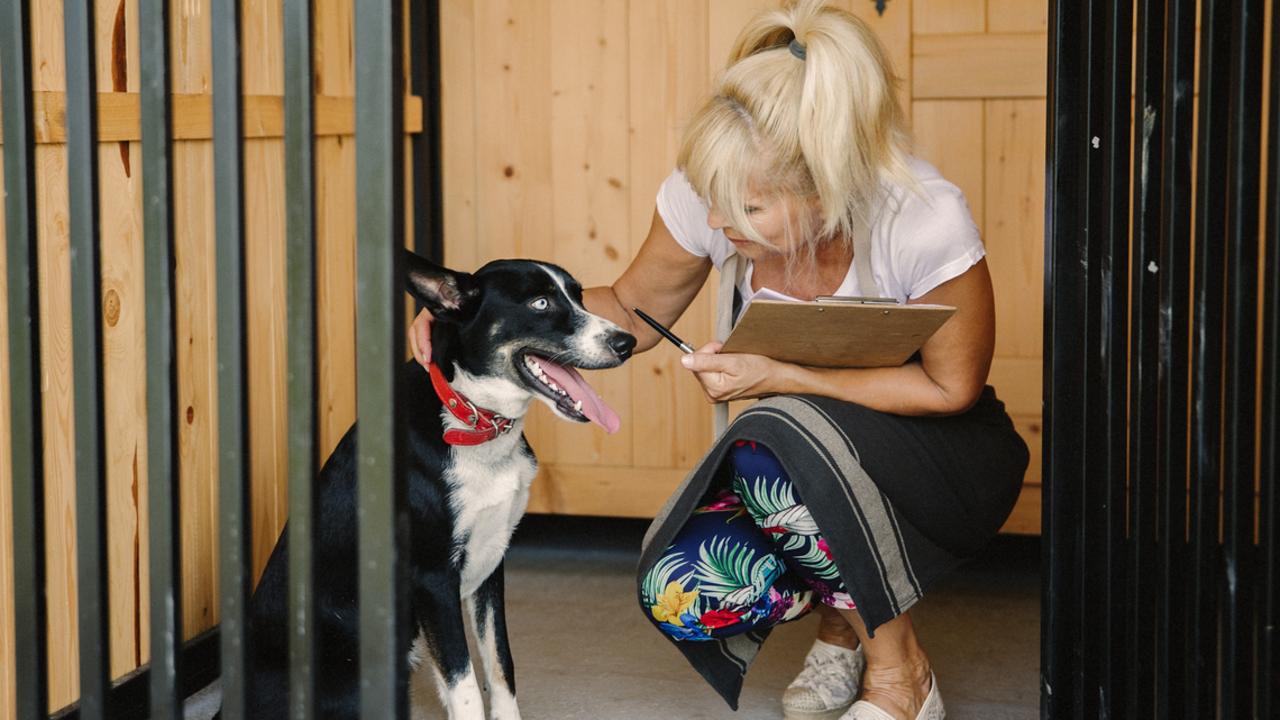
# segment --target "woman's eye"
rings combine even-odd
[[[541,311],[542,310],[546,310],[549,306],[549,300],[543,296],[530,301],[529,305],[532,309]]]
[[[754,206],[747,206],[744,208],[744,212],[749,215],[754,214],[760,212],[761,208]]]

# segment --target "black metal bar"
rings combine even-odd
[[[80,684],[80,704],[85,718],[106,718],[110,679],[109,609],[106,525],[106,489],[102,379],[102,334],[100,304],[99,233],[95,43],[93,0],[73,0],[63,4],[66,69],[66,111],[71,290],[76,498],[76,527]]]
[[[172,121],[169,88],[169,0],[139,0],[140,97],[146,300],[145,305],[147,381],[149,569],[150,605],[150,720],[181,720],[183,705],[179,678],[183,676],[182,631],[180,483],[178,424],[176,419],[178,379],[172,180]]]
[[[401,461],[399,412],[395,401],[404,357],[402,258],[404,241],[403,146],[403,70],[401,2],[385,0],[356,0],[355,13],[357,188],[357,313],[358,317],[357,368],[358,423],[360,603],[362,718],[406,718],[406,585],[402,549],[406,547],[403,488],[396,480]]]
[[[1050,0],[1047,147],[1044,387],[1043,392],[1045,437],[1043,467],[1045,500],[1042,513],[1042,532],[1048,541],[1042,544],[1042,564],[1047,572],[1042,588],[1041,651],[1041,717],[1047,720],[1072,717],[1082,687],[1072,659],[1078,655],[1082,619],[1073,588],[1078,585],[1079,559],[1077,533],[1082,514],[1081,475],[1083,468],[1083,413],[1084,359],[1077,339],[1083,332],[1078,309],[1084,304],[1086,287],[1079,273],[1059,269],[1077,268],[1086,261],[1087,239],[1077,219],[1083,215],[1087,175],[1088,129],[1083,111],[1087,106],[1088,40],[1089,7],[1073,0]]]
[[[1098,544],[1098,585],[1094,585],[1094,624],[1097,635],[1096,693],[1099,716],[1115,717],[1129,671],[1121,662],[1127,610],[1124,605],[1125,487],[1127,472],[1126,409],[1127,402],[1129,197],[1133,31],[1133,0],[1118,0],[1107,5],[1103,82],[1105,89],[1104,132],[1097,162],[1104,167],[1100,189],[1105,205],[1098,227],[1101,235],[1093,244],[1099,246],[1100,256],[1097,260],[1100,331],[1097,380],[1099,392],[1097,407],[1106,409],[1105,419],[1088,425],[1097,425],[1101,434],[1090,451],[1090,477],[1097,477],[1101,484],[1096,493],[1104,504],[1096,510],[1102,540]]]
[[[249,453],[248,440],[244,258],[243,166],[240,33],[240,0],[213,0],[211,8],[213,79],[213,125],[216,245],[219,449],[220,579],[222,694],[222,716],[228,720],[239,720],[246,716],[247,685],[244,667],[250,639],[245,626],[250,581],[251,531],[248,483]]]
[[[317,470],[316,359],[314,160],[312,77],[312,17],[310,0],[284,0],[286,213],[288,285],[287,293],[289,440],[289,589],[290,717],[294,720],[310,720],[316,716],[313,659],[316,647],[313,557],[311,551],[315,541],[313,481]]]
[[[422,131],[412,138],[414,230],[413,247],[417,253],[444,264],[442,173],[443,162],[440,93],[441,81],[439,0],[420,0],[409,3],[410,17],[410,37],[414,42],[411,53],[412,63],[411,83],[413,94],[421,98],[423,105]]]
[[[1276,486],[1280,471],[1280,357],[1276,352],[1280,341],[1280,112],[1269,113],[1268,142],[1266,225],[1263,264],[1264,271],[1261,370],[1260,485],[1259,534],[1261,564],[1257,589],[1260,605],[1255,638],[1258,660],[1255,688],[1256,716],[1267,718],[1280,715],[1280,646],[1276,627],[1280,619],[1280,489]],[[1280,95],[1280,20],[1273,8],[1270,31],[1271,51],[1268,93],[1273,109]]]
[[[1188,377],[1189,338],[1193,128],[1196,21],[1197,0],[1168,0],[1166,8],[1163,157],[1159,269],[1155,274],[1158,281],[1160,351],[1157,357],[1159,412],[1156,438],[1158,471],[1156,506],[1156,581],[1154,603],[1147,604],[1155,619],[1154,675],[1155,697],[1152,707],[1157,717],[1169,717],[1170,707],[1180,707],[1185,680],[1183,665],[1175,660],[1182,648],[1174,649],[1184,632],[1185,606],[1184,579],[1187,475]]]
[[[1259,228],[1258,224],[1261,127],[1260,120],[1264,9],[1262,0],[1236,0],[1232,17],[1232,66],[1230,83],[1229,160],[1227,262],[1226,358],[1224,401],[1225,426],[1223,535],[1225,572],[1219,712],[1223,718],[1253,717],[1253,695],[1251,685],[1253,669],[1254,472],[1256,391],[1256,362]]]
[[[1135,73],[1135,138],[1133,150],[1133,223],[1130,273],[1131,291],[1131,332],[1129,428],[1129,557],[1125,664],[1130,670],[1121,716],[1138,717],[1149,709],[1156,679],[1150,656],[1155,644],[1155,623],[1149,608],[1155,589],[1158,404],[1159,312],[1159,286],[1157,274],[1160,261],[1160,179],[1163,173],[1163,50],[1165,30],[1164,3],[1157,0],[1140,0],[1137,12],[1137,67]]]
[[[0,89],[3,105],[3,146],[9,360],[10,420],[14,577],[15,665],[24,669],[15,675],[16,719],[31,720],[45,717],[48,705],[47,593],[45,558],[43,416],[39,391],[41,367],[39,308],[35,152],[32,101],[30,18],[26,1],[0,3]]]
[[[1189,552],[1186,569],[1187,606],[1184,623],[1184,706],[1180,714],[1188,720],[1213,717],[1216,700],[1217,601],[1219,586],[1219,518],[1222,368],[1225,247],[1222,241],[1226,223],[1227,134],[1230,57],[1230,0],[1203,0],[1201,23],[1195,231],[1194,326],[1191,366],[1192,400],[1190,455]]]

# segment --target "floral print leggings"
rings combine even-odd
[[[640,601],[646,613],[662,632],[678,640],[709,640],[731,636],[793,620],[805,614],[816,601],[842,610],[854,608],[824,539],[776,457],[764,445],[740,440],[729,453],[733,476],[731,487],[712,491],[640,584]]]

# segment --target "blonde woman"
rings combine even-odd
[[[874,34],[856,16],[803,0],[759,15],[742,31],[710,98],[690,122],[673,173],[661,184],[649,236],[626,271],[612,286],[585,290],[586,309],[617,322],[638,338],[637,352],[653,347],[660,338],[631,312],[638,306],[668,326],[681,317],[714,266],[733,290],[735,310],[760,297],[801,300],[832,294],[890,296],[901,302],[952,304],[958,312],[901,368],[812,369],[751,355],[721,354],[715,342],[681,358],[712,401],[767,397],[739,416],[654,522],[642,552],[638,590],[643,611],[733,708],[754,652],[772,627],[815,610],[821,617],[816,641],[782,701],[786,718],[937,719],[945,715],[937,683],[907,612],[931,581],[992,538],[1013,507],[1028,460],[1027,450],[986,381],[994,345],[994,301],[983,246],[961,193],[931,166],[911,156],[890,62]],[[419,317],[410,341],[420,362],[430,356],[429,318]]]

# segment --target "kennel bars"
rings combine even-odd
[[[1200,14],[1190,0],[1054,1],[1051,5],[1047,168],[1044,404],[1045,410],[1041,716],[1045,718],[1141,717],[1198,718],[1276,718],[1278,685],[1275,628],[1277,617],[1277,338],[1280,327],[1277,236],[1280,229],[1280,115],[1277,111],[1280,23],[1261,0],[1202,0]],[[1272,67],[1265,102],[1262,81],[1266,63]],[[1264,33],[1270,33],[1270,57],[1264,57]],[[1194,57],[1199,40],[1198,88]]]
[[[210,658],[220,654],[224,719],[243,718],[245,702],[244,658],[251,640],[243,631],[249,590],[248,459],[239,2],[213,0],[211,21],[217,255],[221,624],[215,644],[211,633],[182,644],[177,420],[169,15],[168,0],[139,0],[140,90],[145,264],[150,553],[151,666],[113,686],[108,675],[107,606],[103,440],[96,105],[93,1],[79,0],[65,4],[68,168],[73,284],[81,700],[55,717],[180,719],[183,697],[209,678]],[[407,536],[399,488],[392,482],[400,461],[394,398],[404,351],[401,251],[404,234],[402,4],[383,0],[355,0],[357,207],[357,287],[360,498],[361,678],[364,717],[405,717],[407,604],[401,555]],[[42,413],[39,390],[40,354],[30,9],[27,0],[0,1],[0,81],[2,85],[10,363],[16,599],[17,718],[46,718],[48,701]],[[316,472],[314,117],[312,90],[312,9],[308,0],[284,0],[286,214],[288,265],[288,343],[291,719],[317,718],[310,667],[313,654],[311,480]],[[438,1],[412,0],[408,5],[416,42],[412,58],[414,91],[427,97],[423,132],[414,136],[414,246],[421,254],[440,258]]]

